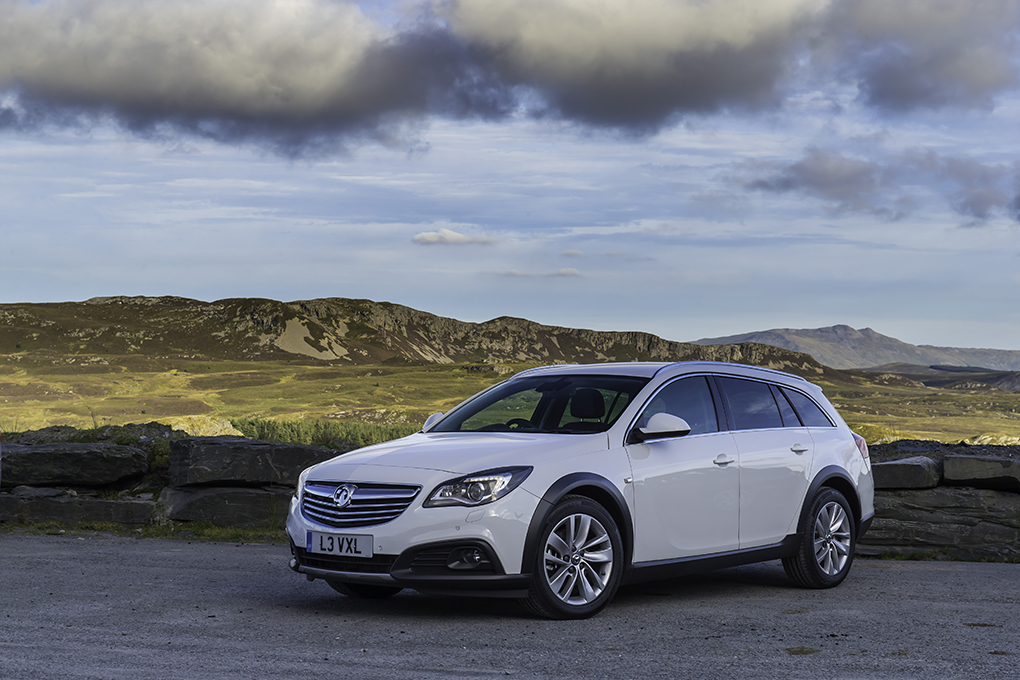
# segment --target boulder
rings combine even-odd
[[[1020,560],[1020,494],[993,490],[943,486],[924,490],[877,491],[875,495],[876,516],[870,529],[857,544],[858,554],[874,556],[888,553],[910,555],[929,553],[960,560]]]
[[[283,488],[260,489],[232,487],[202,487],[185,489],[165,488],[160,495],[157,520],[192,521],[207,521],[219,527],[260,528],[283,528],[293,491]]]
[[[1020,461],[1015,459],[981,456],[948,455],[944,460],[944,471],[945,481],[950,484],[988,489],[1004,490],[1020,492]]]
[[[22,524],[53,523],[72,525],[83,523],[114,523],[126,525],[143,525],[149,523],[156,503],[140,499],[110,500],[78,497],[64,492],[53,496],[52,490],[36,493],[23,491],[19,494],[6,493],[0,494],[0,521]]]
[[[876,463],[872,466],[872,470],[876,489],[918,489],[933,488],[939,485],[942,475],[942,471],[939,464],[930,458],[923,456],[917,456],[885,462]]]
[[[107,443],[50,443],[34,445],[4,445],[2,460],[2,483],[6,488],[20,485],[37,486],[56,485],[95,486],[113,484],[123,479],[143,474],[148,471],[147,453],[139,448]]]
[[[316,446],[304,446],[229,437],[195,437],[171,442],[170,469],[170,484],[175,487],[208,484],[238,483],[254,485],[275,484],[296,486],[299,474],[304,468],[339,455],[343,451]],[[349,450],[356,447],[351,443]]]

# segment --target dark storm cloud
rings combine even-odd
[[[227,142],[250,141],[266,144],[284,154],[334,150],[345,138],[367,136],[383,142],[400,143],[402,135],[425,115],[501,117],[516,105],[506,85],[491,74],[472,46],[433,23],[423,21],[412,30],[389,34],[363,16],[354,5],[317,0],[257,0],[238,2],[88,0],[29,3],[22,0],[0,0],[0,13],[6,14],[0,33],[0,125],[21,129],[66,125],[69,118],[84,124],[111,117],[129,130],[149,136],[186,132]]]
[[[406,146],[430,116],[494,119],[522,113],[643,134],[690,115],[729,110],[752,111],[780,106],[791,85],[806,75],[837,76],[859,88],[863,102],[886,111],[941,106],[988,107],[1002,90],[1016,86],[1016,41],[1020,0],[663,0],[461,0],[393,4],[413,14],[389,28],[364,15],[355,3],[335,0],[0,0],[0,129],[28,130],[47,126],[83,126],[111,119],[139,135],[172,137],[183,132],[223,141],[261,144],[287,155],[329,153],[361,137]],[[836,198],[854,210],[856,197]]]
[[[948,201],[951,208],[973,226],[986,222],[1001,212],[1020,222],[1016,204],[1020,199],[1020,173],[1017,168],[999,164],[986,164],[967,158],[941,155],[931,151],[911,151],[891,159],[873,161],[845,155],[838,151],[810,147],[802,158],[789,164],[754,162],[740,164],[733,179],[747,189],[773,193],[798,193],[820,199],[836,212],[864,212],[888,219],[898,219],[906,216],[913,207],[914,199],[902,193],[902,187],[910,185],[925,186]]]
[[[1020,1],[1011,0],[836,0],[822,27],[815,54],[820,66],[828,57],[846,80],[856,82],[864,101],[873,107],[901,112],[919,108],[953,106],[965,108],[991,107],[997,94],[1017,84],[1017,41],[1020,28]]]
[[[624,4],[616,0],[524,0],[454,0],[443,5],[442,15],[455,33],[487,51],[495,67],[506,81],[534,92],[540,103],[535,113],[549,113],[584,124],[632,129],[638,132],[657,129],[680,114],[713,112],[723,109],[757,109],[775,106],[781,98],[777,87],[790,68],[791,51],[804,27],[817,17],[823,4],[815,0],[729,0],[725,2],[677,2],[669,0],[632,0]]]

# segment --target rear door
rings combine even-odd
[[[801,425],[788,401],[778,388],[768,382],[717,375],[716,380],[721,390],[731,423],[733,437],[739,457],[739,545],[741,549],[758,547],[776,543],[795,530],[806,491],[813,453],[813,440],[807,429]]]

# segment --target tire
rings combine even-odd
[[[835,489],[826,487],[821,489],[812,501],[801,537],[801,544],[796,556],[783,559],[783,566],[788,576],[801,587],[818,589],[835,587],[845,579],[851,568],[856,541],[857,527],[849,504],[844,496]]]
[[[397,594],[403,589],[402,587],[367,584],[348,582],[326,579],[326,583],[337,592],[349,597],[359,599],[382,599],[390,597]]]
[[[566,496],[550,513],[539,536],[528,599],[521,600],[525,607],[538,616],[551,619],[579,619],[594,616],[612,600],[621,582],[624,562],[623,543],[615,520],[601,505],[588,498],[580,496]]]

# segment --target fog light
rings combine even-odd
[[[491,568],[491,562],[485,550],[472,546],[452,550],[447,561],[447,567],[451,569],[460,570],[471,570]]]

